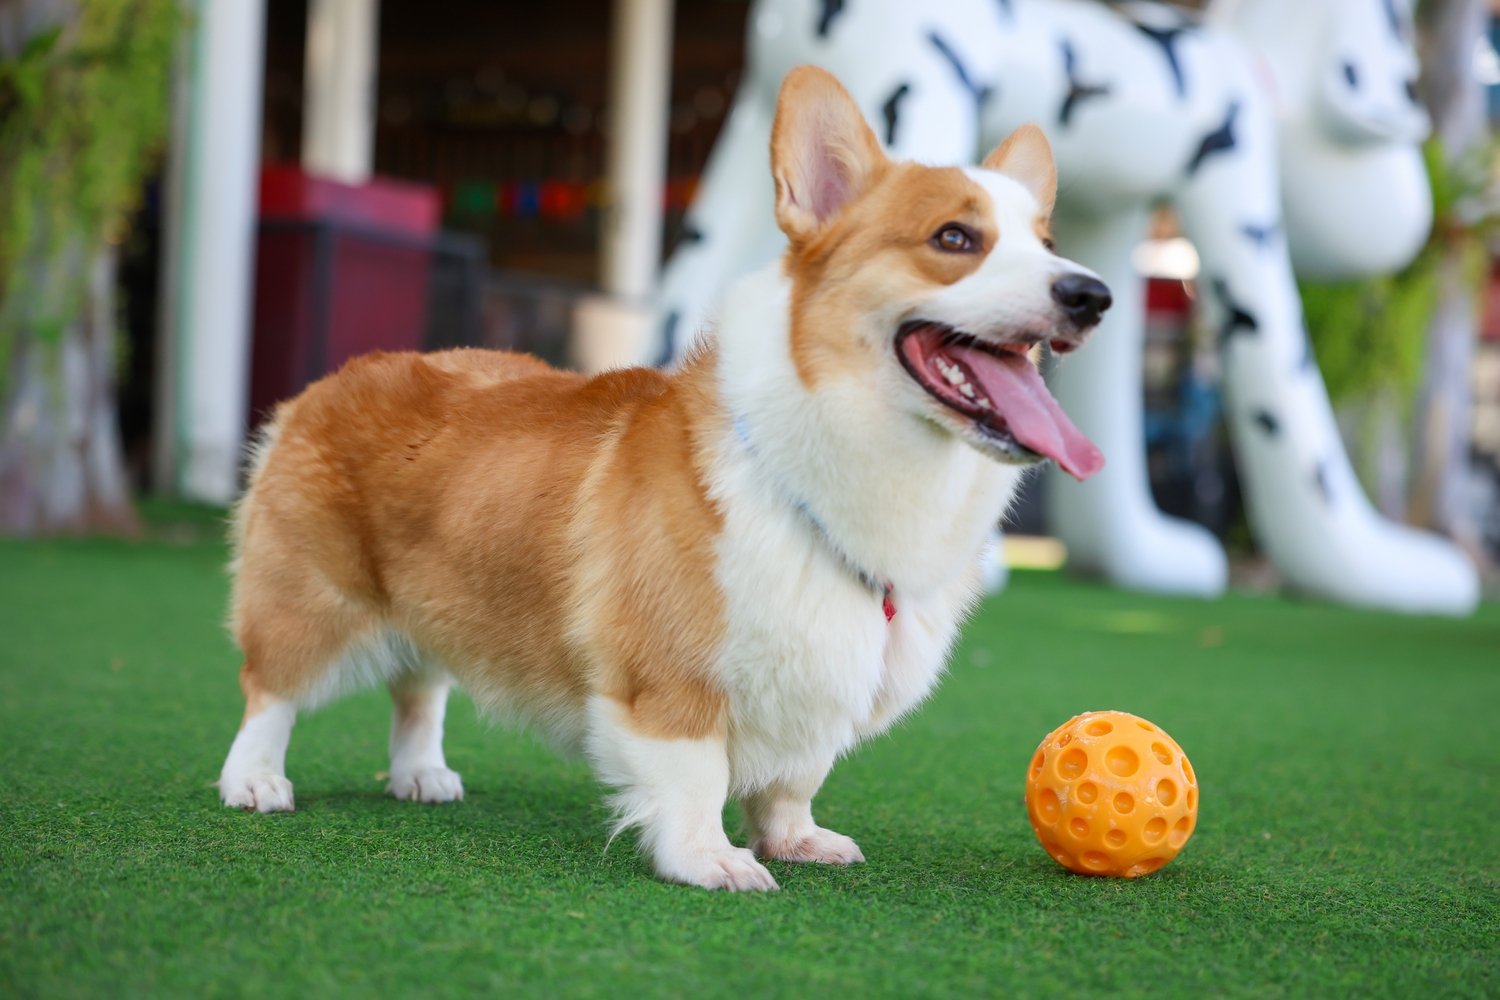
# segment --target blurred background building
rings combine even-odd
[[[609,340],[637,329],[659,265],[689,233],[682,218],[733,98],[744,56],[746,0],[567,0],[545,5],[506,0],[196,0],[177,55],[171,140],[127,223],[116,235],[122,343],[117,414],[134,488],[226,503],[240,487],[242,441],[274,403],[363,349],[469,345],[527,350],[556,363],[596,368],[610,361]],[[1196,320],[1196,257],[1165,212],[1138,256],[1150,314],[1145,380],[1149,465],[1160,508],[1203,523],[1224,538],[1247,537],[1220,405],[1215,345]],[[1471,500],[1485,545],[1500,555],[1500,277],[1490,277],[1473,376]],[[1493,22],[1463,70],[1488,87],[1488,115],[1500,119],[1500,65]],[[1043,534],[1040,503],[1029,495],[1013,515],[1013,528]],[[1378,472],[1366,486],[1379,499]]]

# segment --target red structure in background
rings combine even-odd
[[[421,350],[427,332],[430,279],[441,208],[438,190],[430,186],[379,179],[357,186],[309,176],[293,166],[264,167],[260,182],[260,219],[256,266],[250,412],[251,426],[268,418],[276,403],[296,395],[304,386],[340,368],[350,358],[375,350]]]

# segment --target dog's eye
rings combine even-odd
[[[949,224],[941,228],[932,238],[931,242],[937,249],[948,252],[967,252],[976,248],[976,241],[965,227],[954,224]]]
[[[1041,242],[1046,250],[1051,253],[1056,253],[1056,245],[1054,240],[1050,238],[1043,238]]]

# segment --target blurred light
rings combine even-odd
[[[1066,546],[1061,540],[1049,537],[1006,534],[1004,538],[1004,561],[1009,567],[1018,569],[1059,570],[1066,562],[1067,554]]]
[[[1137,273],[1144,277],[1189,281],[1195,279],[1200,271],[1200,260],[1196,249],[1190,241],[1182,236],[1165,239],[1143,241],[1132,251],[1131,262]]]
[[[559,102],[553,97],[546,95],[542,95],[532,99],[528,104],[527,115],[532,122],[539,125],[547,125],[556,120],[559,109]]]
[[[719,117],[724,112],[726,104],[724,93],[715,87],[703,87],[698,90],[693,99],[694,108],[701,117],[711,120]]]

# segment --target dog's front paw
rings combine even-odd
[[[810,834],[777,841],[760,840],[752,845],[755,854],[762,858],[793,862],[811,862],[844,865],[864,862],[865,858],[857,844],[850,838],[830,830],[818,827]]]
[[[266,813],[295,811],[292,783],[283,776],[270,773],[261,773],[234,777],[222,776],[218,784],[222,801],[225,806]]]
[[[428,803],[443,803],[463,799],[464,792],[460,774],[445,767],[421,769],[413,772],[393,774],[386,790],[398,799]]]
[[[658,872],[664,879],[685,884],[697,885],[710,890],[723,889],[730,891],[760,891],[779,890],[779,886],[768,870],[758,862],[752,852],[743,848],[726,847],[722,850],[690,859],[674,858],[667,864],[658,859]]]

